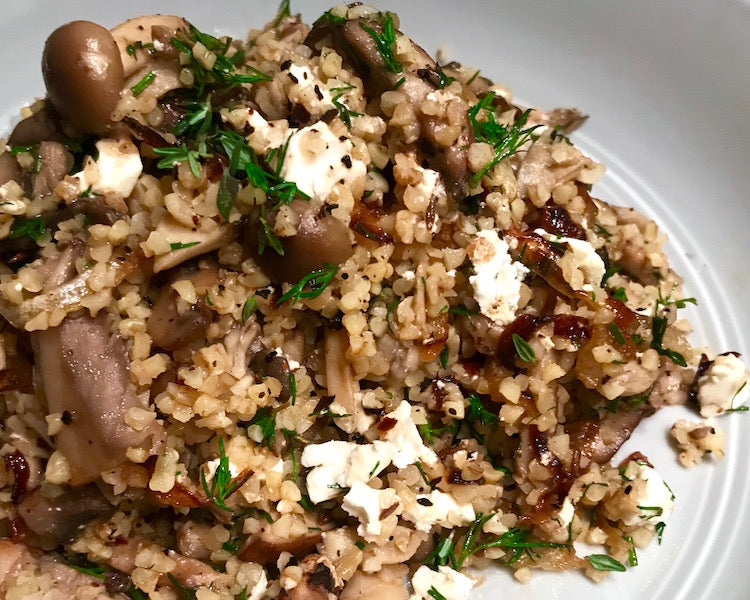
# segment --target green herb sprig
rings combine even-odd
[[[392,15],[388,12],[381,14],[381,22],[382,30],[380,33],[368,26],[363,22],[360,23],[361,28],[371,36],[384,63],[385,68],[394,73],[400,73],[403,69],[401,63],[395,58],[393,50],[396,40],[395,31],[395,27]]]
[[[315,270],[305,276],[277,300],[277,306],[290,299],[294,302],[304,299],[310,299],[318,297],[324,291],[338,271],[338,266],[329,263],[325,263],[323,268]]]
[[[223,438],[219,438],[219,462],[213,476],[210,487],[207,482],[205,472],[201,469],[201,481],[203,489],[208,499],[216,506],[224,511],[231,512],[231,509],[227,507],[225,501],[238,487],[237,482],[233,480],[229,464],[229,461],[224,448]]]
[[[476,186],[487,173],[498,163],[514,154],[530,139],[532,132],[540,125],[524,128],[530,113],[530,109],[525,111],[512,126],[506,127],[498,123],[493,101],[495,96],[494,92],[490,92],[468,110],[468,116],[476,140],[490,144],[494,150],[494,156],[483,168],[472,177],[472,186]],[[483,110],[488,120],[482,121],[477,119],[479,112]]]
[[[524,338],[514,332],[512,335],[512,340],[516,351],[519,357],[523,362],[530,363],[534,363],[536,359],[535,353],[533,349],[530,345]]]
[[[594,554],[586,557],[590,565],[595,569],[601,571],[626,572],[626,567],[620,562],[608,555],[602,554]]]

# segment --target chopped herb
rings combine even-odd
[[[469,309],[463,306],[456,306],[452,307],[448,310],[449,314],[454,314],[462,317],[466,317],[479,314],[477,310]]]
[[[443,89],[449,86],[455,81],[454,77],[447,76],[439,65],[435,67],[435,72],[438,76],[437,84],[439,89]]]
[[[467,532],[460,553],[454,562],[454,569],[459,570],[470,555],[494,547],[504,548],[512,551],[512,555],[506,563],[511,564],[515,562],[530,548],[566,548],[566,544],[539,541],[530,539],[530,533],[515,526],[503,534],[485,542],[479,541],[483,525],[491,518],[493,514],[483,515],[479,512]]]
[[[322,15],[319,20],[327,20],[331,23],[335,25],[340,26],[346,23],[347,19],[342,17],[337,16],[332,14],[331,10],[327,10]]]
[[[612,276],[617,273],[621,270],[620,266],[614,263],[610,263],[607,267],[601,281],[601,287],[604,287],[608,279]]]
[[[296,382],[296,377],[294,373],[290,371],[289,376],[289,385],[290,389],[291,405],[294,406],[296,402],[297,393]]]
[[[261,216],[259,219],[259,223],[261,226],[259,233],[258,246],[258,250],[259,254],[263,254],[266,246],[270,247],[280,256],[285,256],[285,252],[280,240],[273,232],[266,218]]]
[[[644,506],[638,505],[637,508],[642,511],[647,512],[651,512],[655,513],[649,516],[648,516],[646,520],[657,517],[661,516],[663,513],[663,507],[657,506]]]
[[[172,585],[178,593],[178,600],[197,600],[197,595],[196,590],[185,586],[171,573],[168,573],[168,578]]]
[[[380,461],[378,460],[371,471],[370,472],[368,478],[372,478],[380,465]]]
[[[641,344],[645,341],[643,337],[636,333],[635,333],[631,336],[633,340],[633,341],[636,345],[640,345]]]
[[[625,290],[623,287],[618,287],[612,294],[612,298],[623,302],[627,302],[628,300]]]
[[[469,398],[469,413],[467,417],[471,422],[478,422],[484,425],[494,425],[498,423],[498,417],[494,414],[486,409],[480,397],[476,394],[472,394]]]
[[[725,412],[747,412],[750,408],[746,405],[740,405],[740,406],[727,409],[726,410]]]
[[[132,583],[125,593],[126,596],[132,600],[148,600],[148,594],[135,587]]]
[[[394,91],[401,87],[401,85],[403,85],[405,83],[406,79],[405,77],[401,77],[396,83],[393,88]]]
[[[490,92],[468,110],[468,115],[476,141],[490,144],[494,150],[494,156],[481,170],[474,175],[471,182],[472,186],[476,186],[480,181],[496,164],[514,154],[531,138],[531,134],[539,125],[523,129],[530,113],[530,109],[525,111],[512,126],[508,128],[497,122],[496,110],[493,105],[494,92]],[[481,110],[485,112],[487,120],[483,121],[476,120]]]
[[[434,586],[431,586],[429,590],[428,591],[428,595],[435,599],[436,600],[446,600],[445,596],[438,591]]]
[[[183,243],[180,242],[170,243],[170,249],[173,250],[178,250],[192,247],[199,244],[198,240],[193,242]]]
[[[450,307],[447,304],[439,311],[441,314],[445,312],[448,312]]]
[[[586,557],[591,566],[595,569],[601,571],[612,571],[623,572],[627,569],[623,564],[608,555],[600,554],[594,554]]]
[[[655,526],[655,530],[657,537],[658,544],[661,545],[662,541],[663,533],[666,526],[665,522],[658,522]]]
[[[471,85],[478,76],[480,72],[478,68],[473,74],[466,82],[465,85],[467,86]]]
[[[625,344],[625,339],[622,332],[616,323],[614,321],[610,323],[609,328],[610,333],[612,334],[618,344],[623,345]]]
[[[335,413],[330,410],[330,408],[326,408],[312,412],[307,416],[314,417],[326,417],[334,419],[337,418],[344,418],[352,415],[348,413]]]
[[[605,239],[609,239],[611,237],[611,233],[600,224],[596,222],[593,226],[593,229],[596,234],[605,238]]]
[[[136,97],[140,96],[154,81],[156,78],[156,74],[152,71],[150,71],[138,82],[133,86],[131,88],[132,94]]]
[[[416,461],[415,464],[425,484],[429,487],[431,487],[431,485],[429,479],[428,479],[421,463],[421,461]]]
[[[629,566],[634,567],[638,566],[638,560],[636,550],[632,536],[623,536],[623,538],[626,542],[630,544],[630,547],[628,551],[628,562]]]
[[[146,50],[150,54],[155,53],[155,47],[153,43],[148,43],[144,44],[141,40],[127,46],[126,53],[130,56],[134,56],[139,49]]]
[[[364,542],[360,540],[358,540],[355,544],[356,547],[361,550],[364,550],[365,546],[366,546]]]
[[[291,16],[290,4],[290,0],[282,0],[279,5],[276,17],[273,24],[273,27],[277,27],[284,18]]]
[[[276,416],[271,407],[261,407],[256,413],[247,426],[256,425],[259,427],[262,434],[262,442],[265,442],[270,449],[275,439],[276,421]]]
[[[453,553],[453,540],[450,538],[443,538],[435,547],[425,559],[422,563],[437,571],[439,567],[447,565],[449,561],[453,563],[455,559]]]
[[[364,115],[358,112],[353,111],[340,101],[345,91],[355,89],[355,86],[348,84],[349,85],[331,88],[330,92],[339,92],[332,97],[332,102],[338,111],[340,119],[345,123],[348,129],[351,129],[351,117],[359,117]]]
[[[301,499],[298,503],[307,511],[315,511],[315,506],[311,501],[308,495],[302,493]]]
[[[287,300],[292,299],[293,303],[301,299],[315,298],[322,294],[333,278],[338,271],[338,267],[329,263],[325,263],[324,267],[313,271],[304,277],[277,300],[277,305],[281,304]],[[309,287],[308,291],[304,291],[306,286]]]
[[[244,324],[256,311],[258,308],[258,302],[255,296],[248,297],[243,306],[241,314],[242,323]]]
[[[228,168],[225,168],[220,179],[216,202],[219,213],[223,217],[225,221],[229,220],[231,211],[235,204],[239,188],[239,184],[236,178],[232,176]]]
[[[444,345],[440,352],[439,357],[440,363],[443,369],[447,368],[449,357],[449,350],[447,346],[448,345]]]
[[[153,152],[158,155],[164,157],[156,164],[157,168],[164,169],[171,169],[178,164],[187,161],[191,171],[195,177],[200,177],[200,164],[198,160],[199,157],[208,155],[197,150],[189,150],[186,145],[183,144],[178,147],[153,148]]]
[[[212,122],[213,114],[210,100],[203,102],[191,102],[185,107],[189,109],[174,127],[172,131],[175,135],[183,135],[188,134],[192,137],[197,137],[202,133],[207,132]]]
[[[379,54],[383,60],[385,68],[394,73],[399,73],[403,70],[402,66],[394,56],[393,47],[396,41],[395,31],[395,27],[391,13],[383,13],[381,16],[382,31],[379,33],[362,22],[360,24],[362,28],[371,36],[374,41]]]
[[[219,508],[230,513],[232,511],[226,506],[225,501],[238,487],[237,482],[233,481],[228,458],[225,452],[223,438],[219,438],[219,462],[214,473],[210,488],[207,483],[205,472],[201,469],[201,481],[203,489],[208,499]]]
[[[536,359],[534,350],[524,338],[514,332],[512,335],[512,340],[517,353],[519,357],[523,362],[534,363]]]
[[[75,554],[67,551],[63,553],[63,559],[69,567],[79,572],[96,578],[102,579],[106,578],[107,570],[105,567],[90,561],[82,554]]]
[[[31,218],[26,218],[20,217],[14,219],[12,224],[10,233],[8,237],[14,239],[24,237],[29,237],[34,241],[39,241],[46,231],[46,224],[43,218],[39,217]]]
[[[659,316],[655,313],[652,319],[652,333],[651,348],[655,349],[657,353],[668,358],[677,365],[686,368],[687,364],[682,354],[670,349],[663,347],[663,338],[668,325],[668,321],[667,317]]]

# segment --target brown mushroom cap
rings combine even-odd
[[[281,256],[267,246],[262,254],[258,254],[258,222],[249,222],[245,229],[244,242],[268,278],[275,283],[287,282],[295,283],[311,272],[324,267],[326,263],[340,265],[354,253],[347,226],[341,221],[314,208],[310,202],[302,200],[294,200],[290,206],[300,217],[296,235],[281,240],[285,256]]]
[[[94,23],[86,21],[75,21],[60,27],[50,35],[46,42],[42,60],[42,72],[50,101],[62,117],[84,133],[103,133],[110,123],[111,115],[118,101],[124,82],[124,74],[119,50],[112,36],[108,30]]]

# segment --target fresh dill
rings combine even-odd
[[[209,487],[206,477],[205,472],[201,470],[201,481],[203,489],[208,499],[216,506],[224,511],[231,512],[231,510],[226,506],[225,501],[238,487],[237,482],[233,480],[229,464],[229,461],[225,451],[223,438],[219,438],[219,462],[215,470],[213,478]]]
[[[381,14],[381,32],[379,33],[374,29],[366,25],[362,21],[360,24],[363,30],[371,36],[382,59],[386,69],[394,73],[400,73],[403,69],[402,64],[394,57],[394,48],[396,40],[395,31],[395,27],[392,15],[386,12]]]
[[[536,359],[535,353],[533,349],[526,340],[525,340],[519,335],[513,332],[512,336],[512,340],[516,351],[519,357],[523,362],[530,363],[534,363]]]
[[[278,299],[277,306],[290,299],[294,303],[301,299],[308,299],[315,298],[322,294],[338,271],[338,266],[326,262],[322,269],[317,269],[306,275]]]

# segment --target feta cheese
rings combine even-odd
[[[267,121],[256,108],[246,107],[229,110],[223,108],[220,113],[223,122],[228,122],[240,132],[248,131],[247,140],[248,144],[256,153],[264,155],[272,149],[283,145],[291,132],[296,130],[289,127],[289,123],[284,119],[272,121]]]
[[[398,468],[404,468],[419,461],[429,465],[435,464],[438,459],[437,455],[429,448],[425,446],[420,435],[411,413],[411,405],[406,401],[402,401],[395,410],[384,417],[394,419],[398,422],[384,434],[385,441],[391,443],[393,450],[392,462]]]
[[[268,581],[267,576],[265,570],[261,570],[261,573],[258,580],[252,588],[249,595],[247,597],[248,600],[260,600],[264,597],[266,592],[268,588]]]
[[[572,522],[575,512],[575,508],[569,497],[566,497],[555,519],[559,524],[561,530],[567,530],[568,527]]]
[[[437,572],[425,565],[421,565],[412,578],[412,585],[414,592],[409,600],[434,600],[429,591],[433,588],[447,600],[465,600],[469,598],[474,586],[473,580],[466,576],[446,566],[440,566]]]
[[[508,244],[498,236],[495,230],[484,230],[477,233],[476,237],[468,247],[468,252],[474,267],[475,275],[470,276],[469,280],[474,290],[474,296],[478,303],[482,313],[498,324],[506,325],[514,320],[520,298],[521,282],[529,271],[522,263],[513,261],[508,251]]]
[[[731,408],[734,398],[747,381],[749,373],[747,367],[733,354],[718,355],[707,371],[698,381],[698,399],[700,406],[700,412],[703,417],[708,418],[718,415]]]
[[[636,499],[637,513],[629,515],[621,519],[626,526],[646,526],[654,528],[656,523],[666,521],[674,510],[674,496],[665,482],[655,469],[645,464],[632,461],[626,467],[624,475],[632,481],[637,479],[646,483],[643,489]]]
[[[408,402],[403,401],[398,408],[385,417],[398,421],[384,436],[385,440],[377,440],[370,444],[357,444],[352,442],[334,441],[306,446],[302,454],[301,461],[302,465],[312,469],[307,476],[307,485],[310,498],[314,504],[336,497],[342,488],[350,488],[357,482],[365,483],[376,476],[392,463],[400,469],[419,461],[431,465],[437,462],[437,455],[424,445],[411,415],[411,408]]]
[[[573,290],[591,292],[600,287],[601,281],[605,274],[606,270],[603,260],[589,242],[572,238],[559,236],[537,228],[534,232],[551,243],[568,245],[565,253],[558,261],[564,278]]]
[[[122,139],[101,139],[96,144],[98,157],[95,161],[89,157],[87,163],[82,171],[74,175],[79,181],[81,193],[89,189],[96,194],[116,194],[124,198],[129,197],[133,190],[142,172],[143,167],[138,149],[130,140]]]
[[[358,534],[367,541],[374,541],[382,532],[381,514],[387,509],[393,514],[399,514],[400,501],[395,491],[390,488],[379,490],[373,488],[362,482],[355,482],[348,493],[343,498],[342,507],[348,514],[360,520],[357,530]]]
[[[390,465],[394,450],[390,444],[378,441],[371,444],[360,445],[352,442],[330,441],[323,444],[307,445],[302,453],[301,462],[304,467],[313,467],[307,476],[307,485],[310,498],[314,504],[336,497],[342,488],[350,488],[357,482],[365,483],[381,472]]]
[[[466,525],[472,522],[476,516],[471,504],[460,505],[452,495],[438,490],[434,490],[428,494],[417,494],[415,502],[405,503],[403,517],[412,522],[417,530],[429,532],[435,524],[448,528]]]
[[[314,116],[321,115],[334,107],[331,95],[329,91],[319,78],[314,75],[309,67],[292,64],[287,71],[291,84],[287,94],[290,101],[294,104],[298,104],[302,105]]]
[[[352,157],[353,144],[348,138],[341,139],[334,134],[326,123],[320,122],[296,131],[290,138],[280,175],[288,181],[295,182],[299,190],[312,197],[326,200],[338,182],[349,189],[357,184],[363,187],[366,174],[366,165],[360,160]]]

